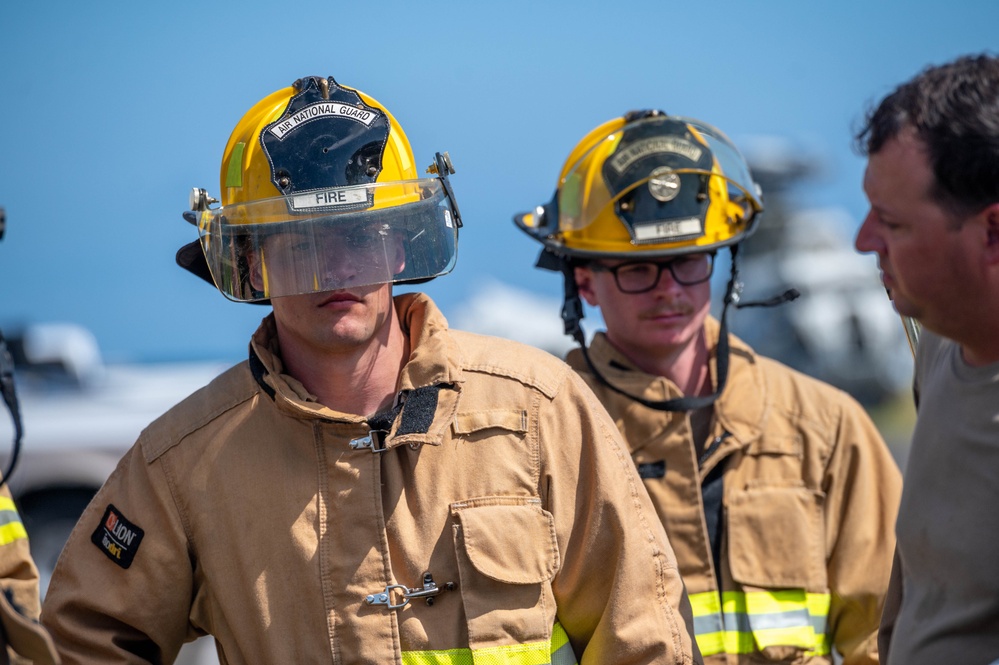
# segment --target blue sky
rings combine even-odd
[[[410,138],[418,162],[429,164],[435,151],[449,151],[457,169],[453,182],[464,219],[456,271],[425,286],[449,316],[496,282],[555,300],[562,291],[558,276],[532,269],[538,247],[513,227],[510,216],[550,198],[562,162],[579,139],[593,127],[630,109],[655,107],[711,122],[738,143],[758,135],[782,136],[826,161],[825,173],[802,193],[804,205],[841,205],[858,223],[866,207],[860,187],[864,161],[851,152],[851,130],[866,106],[925,66],[998,45],[999,3],[866,0],[831,3],[768,0],[733,2],[551,2],[511,0],[503,3],[325,2],[44,2],[0,3],[0,205],[7,209],[8,230],[0,246],[0,324],[6,330],[30,321],[71,321],[91,328],[108,359],[240,358],[265,308],[228,302],[219,293],[175,266],[173,252],[196,234],[181,217],[193,185],[217,194],[220,157],[229,134],[243,113],[259,99],[305,75],[329,75],[374,97],[394,113]]]

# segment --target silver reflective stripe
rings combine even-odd
[[[567,642],[554,651],[551,655],[550,665],[577,665],[578,662],[576,658],[569,642]]]
[[[763,629],[788,628],[812,625],[817,633],[821,633],[825,631],[826,618],[821,616],[815,617],[809,616],[806,609],[788,612],[761,614],[754,614],[751,622],[748,614],[736,612],[729,612],[724,614],[724,618],[717,614],[694,617],[694,630],[697,635],[719,632],[723,630],[743,632],[752,632],[752,628],[759,630]]]
[[[812,617],[808,614],[807,607],[788,611],[772,613],[756,613],[749,615],[742,613],[724,613],[724,623],[728,630],[734,629],[740,632],[752,632],[756,630],[762,630],[803,627],[813,625]]]
[[[0,510],[0,526],[2,526],[14,523],[20,523],[21,520],[17,511],[13,509],[9,509],[7,510]]]
[[[693,621],[694,631],[696,635],[701,635],[720,632],[723,630],[722,618],[720,614],[709,614],[711,615],[695,616]]]

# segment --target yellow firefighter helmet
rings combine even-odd
[[[707,252],[740,242],[755,230],[757,215],[763,210],[761,195],[741,154],[719,130],[703,122],[654,111],[643,111],[616,118],[592,130],[571,152],[560,174],[555,196],[551,202],[515,217],[515,224],[556,256],[577,259],[604,258],[639,259],[695,252]]]
[[[215,284],[230,300],[265,303],[272,298],[383,283],[422,282],[450,271],[454,267],[460,218],[448,177],[453,171],[447,154],[437,153],[429,171],[434,177],[419,177],[407,137],[393,116],[376,100],[355,89],[339,85],[333,78],[305,77],[257,102],[240,120],[226,144],[220,173],[221,207],[211,208],[216,201],[203,189],[195,188],[186,218],[197,226],[200,239],[180,249],[176,259],[181,266]]]
[[[583,356],[596,378],[612,390],[650,408],[668,411],[685,411],[702,408],[712,403],[723,391],[727,375],[729,354],[727,320],[728,305],[738,300],[736,253],[739,244],[754,231],[763,208],[761,193],[739,151],[718,129],[700,121],[652,110],[632,112],[599,125],[576,146],[563,166],[552,201],[513,218],[516,226],[544,245],[537,266],[563,273],[564,283],[563,319],[566,331],[580,344]],[[590,360],[581,323],[584,313],[574,276],[574,267],[598,258],[639,262],[692,253],[713,253],[727,245],[731,251],[731,272],[720,320],[721,331],[717,353],[717,381],[714,394],[653,401],[630,393],[610,383]],[[794,298],[790,291],[773,302]]]

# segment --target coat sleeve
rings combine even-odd
[[[46,631],[38,624],[39,608],[39,577],[37,568],[31,556],[27,534],[7,484],[3,483],[0,487],[0,662],[23,662],[17,658],[26,658],[38,665],[46,665],[58,663],[53,644]]]
[[[56,566],[42,609],[41,621],[50,631],[64,664],[127,664],[173,662],[188,635],[188,619],[192,600],[193,574],[188,542],[160,460],[146,462],[138,444],[129,451],[84,512],[70,536]]]
[[[890,452],[873,423],[858,403],[843,394],[838,432],[826,469],[826,539],[828,562],[828,577],[831,596],[829,619],[834,646],[843,656],[843,665],[860,665],[878,662],[877,635],[890,572],[894,542],[894,526],[901,494],[901,474]]]
[[[591,392],[574,373],[569,372],[562,390],[539,416],[539,433],[542,455],[542,494],[556,522],[556,535],[563,563],[553,582],[558,617],[581,665],[612,662],[618,665],[654,663],[701,663],[692,635],[692,613],[671,546],[616,427]]]

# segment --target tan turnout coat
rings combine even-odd
[[[272,319],[266,319],[252,340],[252,359],[231,369],[149,426],[87,509],[59,561],[42,614],[67,663],[129,663],[171,661],[184,641],[214,634],[223,663],[401,663],[404,653],[422,663],[534,663],[538,654],[553,653],[557,663],[692,663],[689,613],[674,555],[616,428],[585,385],[564,363],[538,350],[510,342],[447,330],[444,318],[425,295],[397,296],[396,306],[413,351],[399,378],[400,411],[386,436],[372,435],[369,419],[332,410],[317,403],[297,381],[281,373]]]
[[[697,640],[706,663],[832,663],[831,649],[842,652],[845,665],[876,664],[878,623],[887,586],[894,543],[894,525],[901,489],[900,473],[888,449],[866,412],[847,394],[758,355],[737,337],[731,336],[730,370],[723,394],[716,402],[704,459],[697,460],[689,417],[653,410],[607,388],[594,378],[577,348],[567,360],[591,385],[622,431],[674,549],[693,607]],[[590,357],[610,383],[644,399],[658,401],[682,396],[672,381],[641,372],[599,333],[590,346]],[[720,465],[722,470],[720,561],[712,557],[701,484]],[[719,323],[710,317],[705,324],[709,347],[713,355],[719,333]]]

